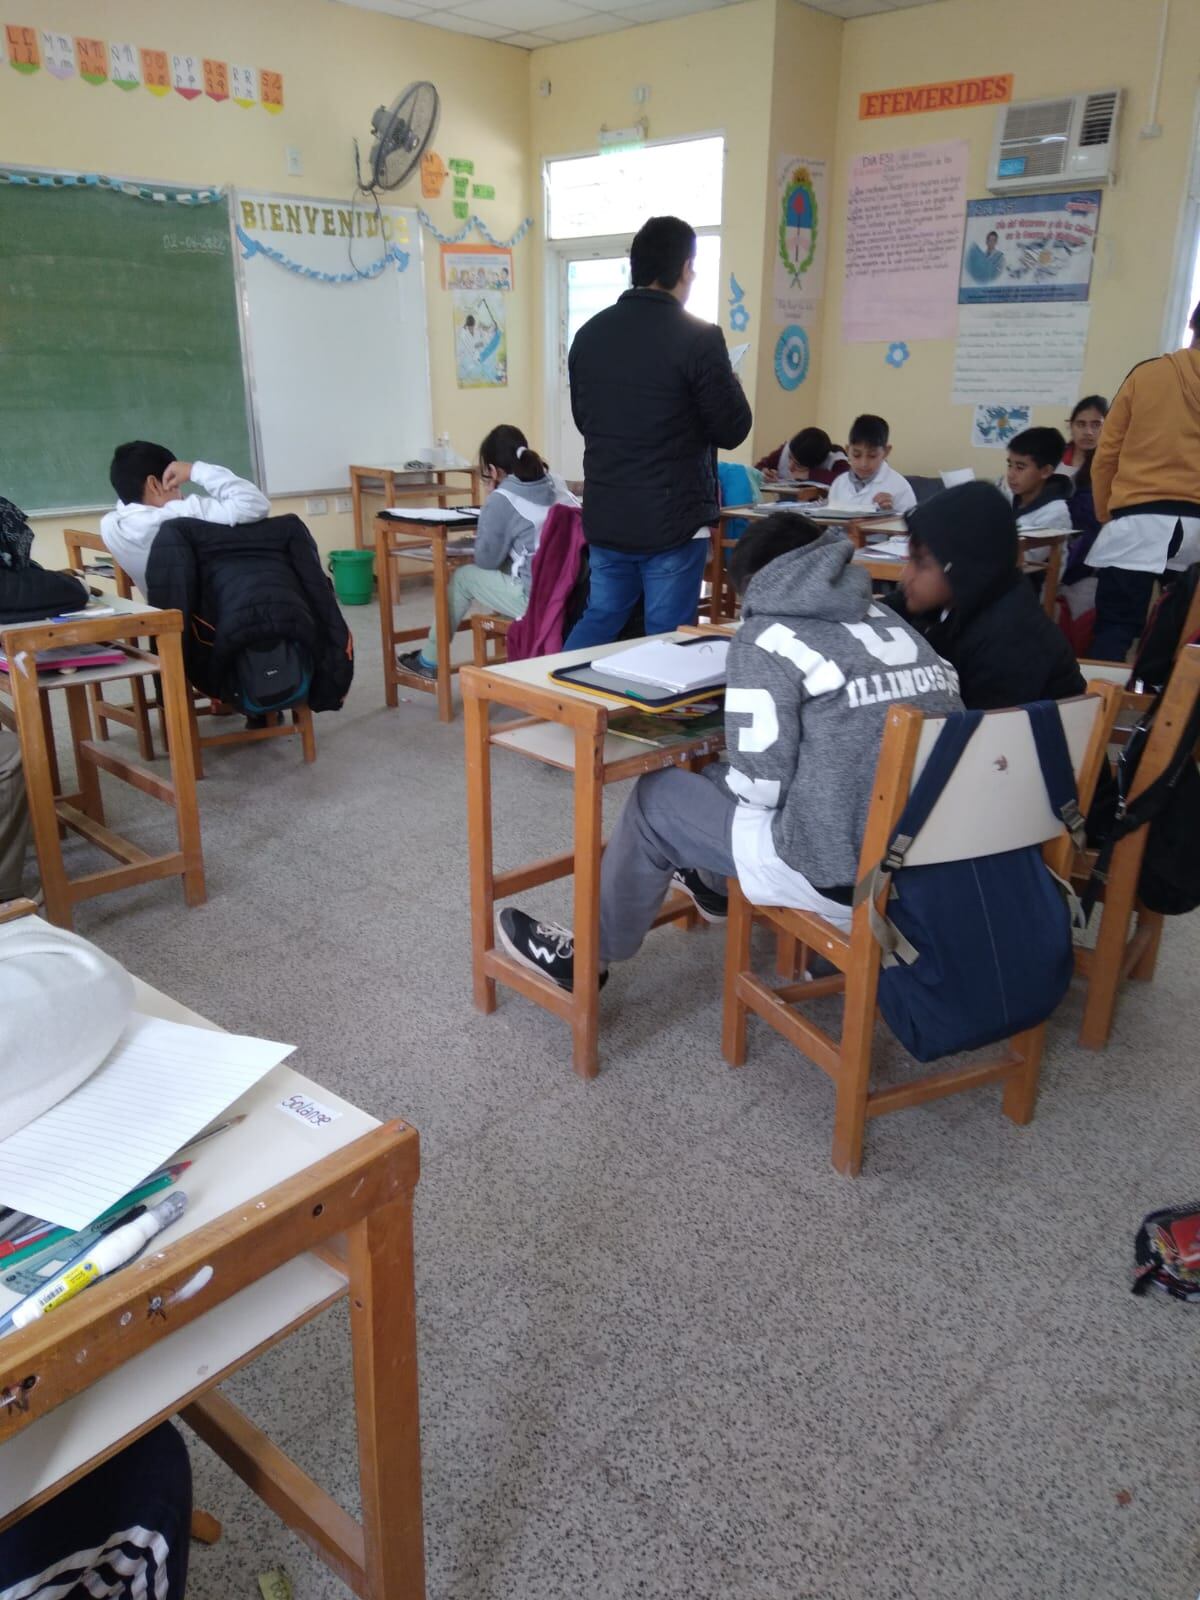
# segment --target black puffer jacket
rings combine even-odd
[[[980,481],[948,488],[907,515],[910,536],[927,546],[944,570],[954,595],[954,604],[945,615],[908,618],[959,674],[961,699],[968,709],[988,710],[1083,694],[1086,685],[1065,635],[1044,612],[1030,582],[1017,566],[1018,542],[1014,512],[998,489]],[[887,602],[907,618],[901,590]]]
[[[286,515],[232,527],[187,517],[165,521],[153,541],[147,568],[147,599],[155,606],[184,612],[184,657],[189,679],[200,691],[224,699],[235,700],[231,677],[236,657],[246,647],[286,639],[305,649],[313,666],[308,702],[313,712],[340,708],[353,678],[353,642],[310,533],[298,516]]]
[[[655,289],[632,289],[581,328],[571,347],[569,365],[573,417],[585,441],[583,519],[587,541],[603,547],[645,555],[680,547],[717,516],[718,504],[715,450],[735,448],[750,434],[751,408],[730,364],[723,336],[717,327],[689,315],[672,295]]]
[[[41,620],[85,607],[89,600],[88,590],[80,580],[64,572],[46,570],[30,560],[27,565],[14,570],[0,565],[0,625],[13,626]]]

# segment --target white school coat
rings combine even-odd
[[[829,488],[828,508],[841,510],[876,511],[875,496],[883,492],[892,496],[894,512],[902,513],[912,510],[916,505],[916,495],[907,479],[884,461],[875,475],[865,483],[859,480],[853,469],[839,475]]]
[[[190,517],[230,526],[258,521],[270,515],[270,501],[255,485],[218,465],[197,461],[192,465],[191,480],[207,492],[203,495],[190,495],[161,507],[121,502],[102,519],[100,533],[107,548],[143,594],[149,553],[158,530],[165,521],[181,517]]]

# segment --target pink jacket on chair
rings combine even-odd
[[[581,511],[576,507],[556,504],[548,515],[532,562],[530,597],[524,616],[512,623],[507,634],[507,660],[514,661],[556,653],[562,649],[567,601],[578,577],[580,560],[585,547]]]

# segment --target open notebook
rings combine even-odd
[[[670,640],[654,639],[604,657],[596,664],[606,674],[636,683],[650,685],[681,694],[724,684],[729,640],[699,640],[685,645]]]

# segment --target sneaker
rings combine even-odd
[[[571,931],[554,924],[539,922],[518,909],[509,907],[500,911],[497,918],[497,931],[501,945],[513,959],[523,966],[546,977],[568,992],[573,990],[574,943]],[[602,970],[599,979],[600,988],[607,982],[607,970]]]
[[[710,888],[696,869],[680,868],[673,874],[672,883],[688,897],[706,922],[713,924],[726,922],[728,913],[728,897]]]
[[[398,668],[426,681],[435,681],[437,676],[436,666],[424,661],[419,648],[418,649],[398,657],[397,664]]]

